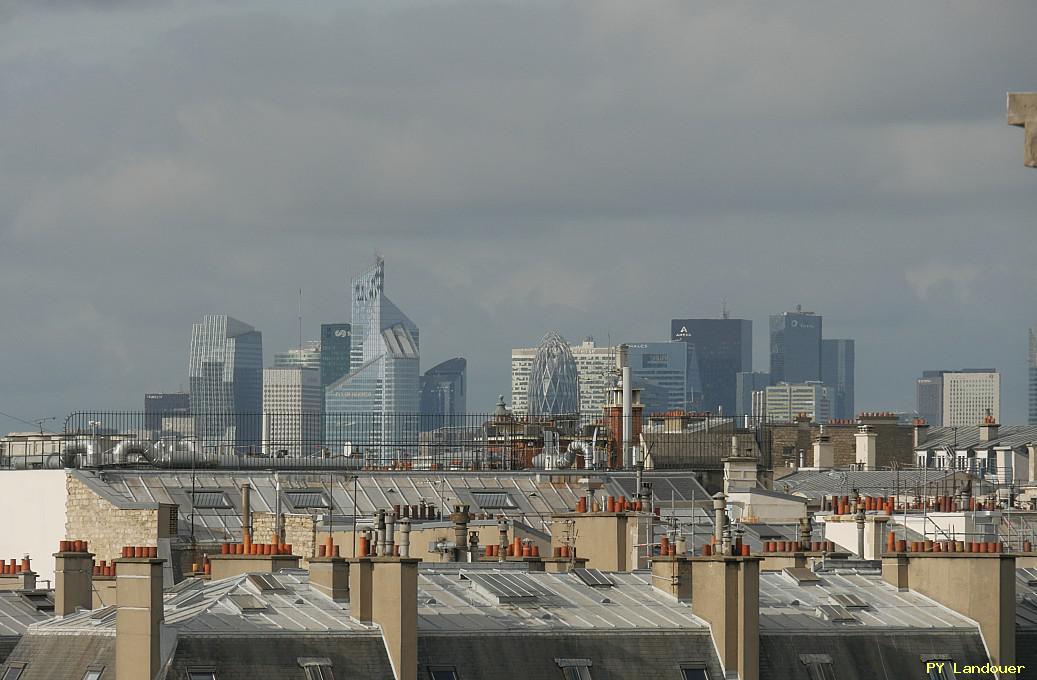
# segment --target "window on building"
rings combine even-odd
[[[454,667],[438,666],[428,668],[430,680],[458,680],[458,676]]]
[[[802,654],[799,658],[802,663],[807,666],[809,677],[813,680],[836,680],[832,658],[826,654]]]
[[[309,657],[303,657],[298,659],[298,663],[303,669],[306,675],[306,680],[334,680],[331,660],[327,658]]]
[[[188,680],[218,680],[218,678],[215,670],[209,669],[188,669]]]
[[[102,668],[96,668],[94,669],[88,669],[84,675],[83,680],[100,680],[104,669]]]
[[[26,663],[9,663],[2,676],[0,676],[0,680],[18,680],[22,674],[27,665]]]
[[[560,658],[555,660],[562,671],[562,676],[564,680],[592,680],[590,669],[591,663],[590,659]]]
[[[682,680],[709,680],[709,677],[704,665],[698,664],[694,664],[690,665],[681,665],[681,676]]]

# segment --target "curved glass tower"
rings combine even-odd
[[[574,414],[579,412],[579,382],[576,362],[568,345],[558,333],[550,332],[543,337],[533,361],[528,386],[528,413],[533,416],[542,415]]]

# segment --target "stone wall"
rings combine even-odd
[[[294,554],[300,556],[305,560],[316,555],[315,533],[316,529],[314,516],[309,514],[296,514],[282,513],[285,533],[284,542],[292,545]],[[252,515],[253,535],[253,541],[260,543],[270,542],[276,526],[274,513],[253,511]]]
[[[877,464],[879,468],[888,468],[895,462],[905,465],[912,465],[914,460],[913,449],[913,428],[886,421],[878,422],[866,422],[876,434]],[[808,467],[815,465],[813,458],[813,441],[819,434],[819,425],[811,422],[807,427],[798,424],[776,425],[772,426],[772,462],[775,468],[784,467],[786,455],[797,456],[800,449],[805,450],[805,462]],[[856,463],[856,450],[855,435],[858,430],[857,424],[826,424],[825,429],[833,444],[835,467],[844,467]]]
[[[159,534],[159,508],[143,509],[120,509],[91,490],[87,484],[70,474],[66,478],[67,492],[65,534],[67,539],[88,541],[90,551],[96,554],[95,560],[110,560],[120,557],[122,547],[127,545],[140,546],[157,546]]]

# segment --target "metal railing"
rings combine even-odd
[[[21,454],[11,443],[0,455],[0,468],[115,467],[258,469],[327,469],[460,471],[493,470],[629,469],[635,461],[656,470],[719,469],[731,454],[754,456],[764,468],[771,464],[771,430],[758,420],[743,417],[736,419],[700,414],[632,422],[630,441],[637,455],[623,456],[622,419],[576,414],[529,416],[496,413],[451,415],[352,413],[167,413],[78,411],[68,415],[62,432],[23,446]]]

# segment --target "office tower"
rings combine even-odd
[[[992,416],[996,421],[1000,421],[1000,374],[991,369],[987,371],[947,372],[943,373],[943,425],[947,427],[959,427],[976,426],[988,415]]]
[[[686,378],[687,345],[682,342],[668,342],[629,343],[625,345],[633,382],[633,388],[641,390],[641,399],[644,415],[661,414],[671,411],[685,410],[687,401]]]
[[[930,426],[943,426],[943,375],[945,371],[939,370],[928,370],[923,372],[922,376],[916,380],[916,411],[919,418],[925,420]]]
[[[821,339],[821,381],[831,388],[832,410],[832,418],[851,419],[855,418],[854,400],[855,344],[853,339]]]
[[[753,415],[753,393],[764,389],[770,385],[770,374],[766,372],[739,372],[736,377],[736,392],[737,396],[735,414],[740,415]]]
[[[1037,336],[1033,327],[1029,331],[1029,411],[1028,424],[1033,425],[1037,425]]]
[[[443,362],[426,371],[421,378],[421,429],[425,431],[442,427],[463,425],[463,417],[466,412],[466,359],[458,357]]]
[[[162,430],[162,419],[168,417],[184,417],[190,413],[190,394],[182,392],[173,393],[150,393],[144,395],[144,428],[150,431],[157,432]]]
[[[802,383],[821,381],[821,351],[822,317],[811,312],[803,312],[800,305],[795,311],[770,316],[770,374],[773,383]]]
[[[527,414],[534,416],[568,414],[577,414],[580,408],[580,389],[576,363],[568,344],[556,333],[550,332],[544,336],[535,354],[530,370],[527,393]]]
[[[274,360],[273,367],[278,368],[311,368],[319,371],[321,367],[321,358],[322,354],[320,341],[308,341],[300,348],[294,348],[274,354]]]
[[[317,453],[321,447],[321,414],[323,402],[319,368],[297,366],[268,368],[263,370],[263,399],[262,438],[264,451],[269,455],[290,455],[295,456]]]
[[[581,344],[568,346],[575,361],[579,383],[579,413],[586,419],[601,418],[606,401],[609,376],[615,372],[616,352],[615,348],[596,345],[592,337],[587,337]],[[516,348],[512,350],[512,371],[511,375],[512,395],[512,411],[517,415],[527,414],[529,382],[534,358],[539,348]]]
[[[350,370],[351,336],[351,325],[347,323],[330,323],[321,325],[320,357],[321,377],[322,387],[326,387],[344,377]]]
[[[808,416],[816,423],[826,423],[830,418],[831,404],[828,387],[817,381],[793,384],[783,383],[763,389],[763,410],[753,415],[763,416],[767,422],[780,423],[791,423],[800,414]]]
[[[262,334],[251,326],[226,315],[210,315],[204,317],[202,322],[193,324],[189,360],[189,379],[190,405],[195,418],[195,435],[201,439],[204,446],[244,449],[258,445],[260,433],[260,417],[262,406]]]
[[[699,410],[732,415],[737,411],[737,373],[752,371],[752,321],[743,319],[725,318],[675,319],[671,320],[671,339],[687,343],[687,378],[686,383],[689,394],[688,410]]]
[[[352,280],[351,364],[349,373],[327,387],[325,393],[326,433],[330,442],[384,450],[395,442],[409,441],[413,438],[412,425],[402,416],[409,415],[413,419],[420,410],[419,334],[417,326],[384,295],[384,261],[378,257],[373,266]]]

